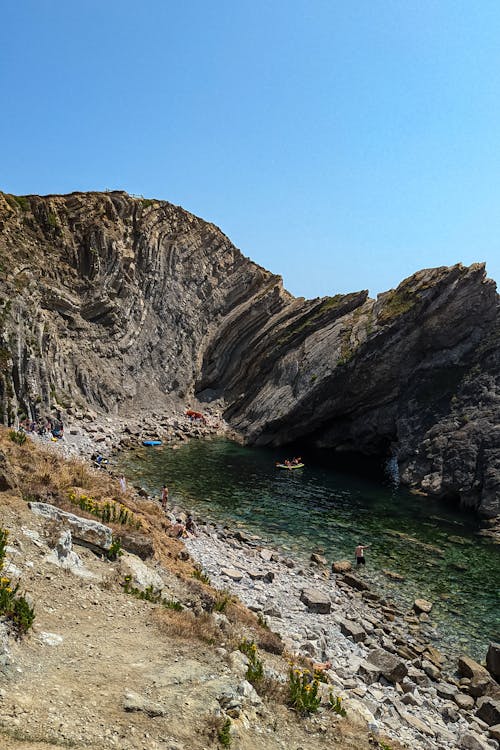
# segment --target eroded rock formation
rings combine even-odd
[[[296,439],[331,449],[397,457],[403,482],[432,494],[451,497],[490,516],[498,515],[500,490],[500,330],[499,297],[482,264],[423,270],[374,300],[363,292],[311,300],[297,299],[283,289],[282,280],[244,257],[218,228],[166,202],[133,198],[122,192],[18,197],[0,194],[0,282],[3,290],[0,306],[0,389],[3,423],[13,424],[20,415],[36,416],[55,404],[93,407],[107,412],[162,408],[191,399],[222,401],[227,419],[252,444],[281,445]]]

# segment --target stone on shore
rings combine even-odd
[[[302,590],[300,597],[300,599],[307,607],[309,611],[321,614],[328,614],[331,610],[331,602],[329,597],[322,592],[311,588],[307,588]]]
[[[381,675],[390,682],[395,683],[401,682],[408,672],[407,666],[403,660],[383,649],[375,649],[368,654],[367,661],[377,667]]]
[[[492,641],[489,645],[486,657],[486,665],[488,670],[493,677],[500,683],[500,643],[493,643]]]
[[[471,679],[477,677],[488,677],[489,674],[485,667],[484,667],[467,655],[461,655],[458,660],[458,671],[461,676]]]
[[[380,671],[378,667],[365,660],[362,660],[359,665],[357,672],[360,677],[361,677],[365,684],[370,685],[374,683],[378,682],[380,675]]]
[[[340,621],[340,628],[342,633],[346,636],[351,638],[356,643],[366,640],[367,634],[363,628],[356,622],[349,620],[344,619]]]
[[[422,599],[418,599],[414,601],[413,607],[414,611],[418,614],[424,613],[429,614],[433,607],[433,604],[426,600]]]
[[[340,573],[340,574],[348,572],[352,570],[352,565],[349,561],[344,560],[340,561],[333,561],[331,570],[335,573]]]
[[[474,706],[475,701],[473,697],[469,695],[459,692],[457,692],[453,697],[453,699],[459,708],[463,710],[471,710]]]
[[[313,552],[310,557],[311,562],[315,563],[314,564],[323,566],[327,565],[327,560],[324,556],[317,553]]]
[[[483,696],[477,700],[477,708],[476,715],[490,726],[493,726],[500,723],[500,701],[490,697],[491,696]]]
[[[472,731],[468,731],[462,735],[459,746],[460,750],[491,750],[491,746],[484,740]]]
[[[243,573],[235,568],[221,568],[221,575],[225,576],[237,582],[241,581],[243,577]]]
[[[108,551],[112,543],[112,529],[99,522],[84,518],[61,510],[55,506],[47,503],[35,502],[30,502],[28,505],[35,514],[52,521],[55,521],[63,526],[70,528],[73,539],[81,542],[90,547],[100,550]]]
[[[342,580],[348,585],[352,588],[362,591],[368,591],[370,587],[366,583],[354,575],[347,573],[343,575]]]

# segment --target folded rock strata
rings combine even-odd
[[[0,419],[10,425],[23,415],[35,418],[58,406],[126,413],[218,400],[226,418],[249,444],[280,446],[295,440],[334,451],[393,457],[403,482],[428,494],[450,498],[491,518],[499,514],[500,480],[500,315],[495,282],[486,277],[484,264],[422,270],[373,301],[366,291],[311,300],[293,297],[282,287],[282,280],[243,256],[218,228],[167,202],[134,198],[122,192],[39,196],[0,195]]]

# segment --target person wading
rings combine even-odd
[[[361,565],[365,565],[366,564],[364,555],[364,551],[365,549],[370,547],[370,545],[363,545],[359,542],[358,545],[355,550],[355,554],[357,567]]]

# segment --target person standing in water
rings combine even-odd
[[[365,549],[370,547],[370,545],[363,545],[359,541],[358,545],[355,550],[355,554],[357,567],[361,565],[365,565],[366,564],[364,555],[364,551]]]
[[[162,488],[161,497],[161,504],[164,511],[168,510],[167,509],[167,507],[169,492],[168,487],[164,484]]]

